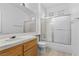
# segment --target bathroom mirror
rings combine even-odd
[[[14,3],[10,4],[12,3],[3,3],[1,4],[0,5],[0,34],[4,34],[17,33],[25,33],[32,32],[36,32],[36,17],[32,10],[30,10],[29,7],[28,9],[26,5],[25,7],[23,2],[23,6],[21,3],[16,3],[18,4]]]

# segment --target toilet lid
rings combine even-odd
[[[47,43],[48,42],[44,42],[40,41],[42,42],[38,42],[38,45],[46,45]]]

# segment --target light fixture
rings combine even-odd
[[[19,5],[24,6],[25,6],[25,3],[22,3]]]

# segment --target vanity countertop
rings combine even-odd
[[[32,38],[37,38],[33,35],[28,35],[24,36],[20,36],[13,39],[6,38],[4,39],[0,39],[0,51],[14,46],[21,44],[28,41],[34,39]]]
[[[17,33],[12,35],[16,35],[21,36],[28,35],[34,35],[32,36],[40,35],[40,33],[34,32],[29,32],[27,33]]]

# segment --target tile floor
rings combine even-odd
[[[46,52],[42,52],[41,51],[40,56],[72,56],[72,54],[63,52],[50,49],[49,50],[47,47]]]

